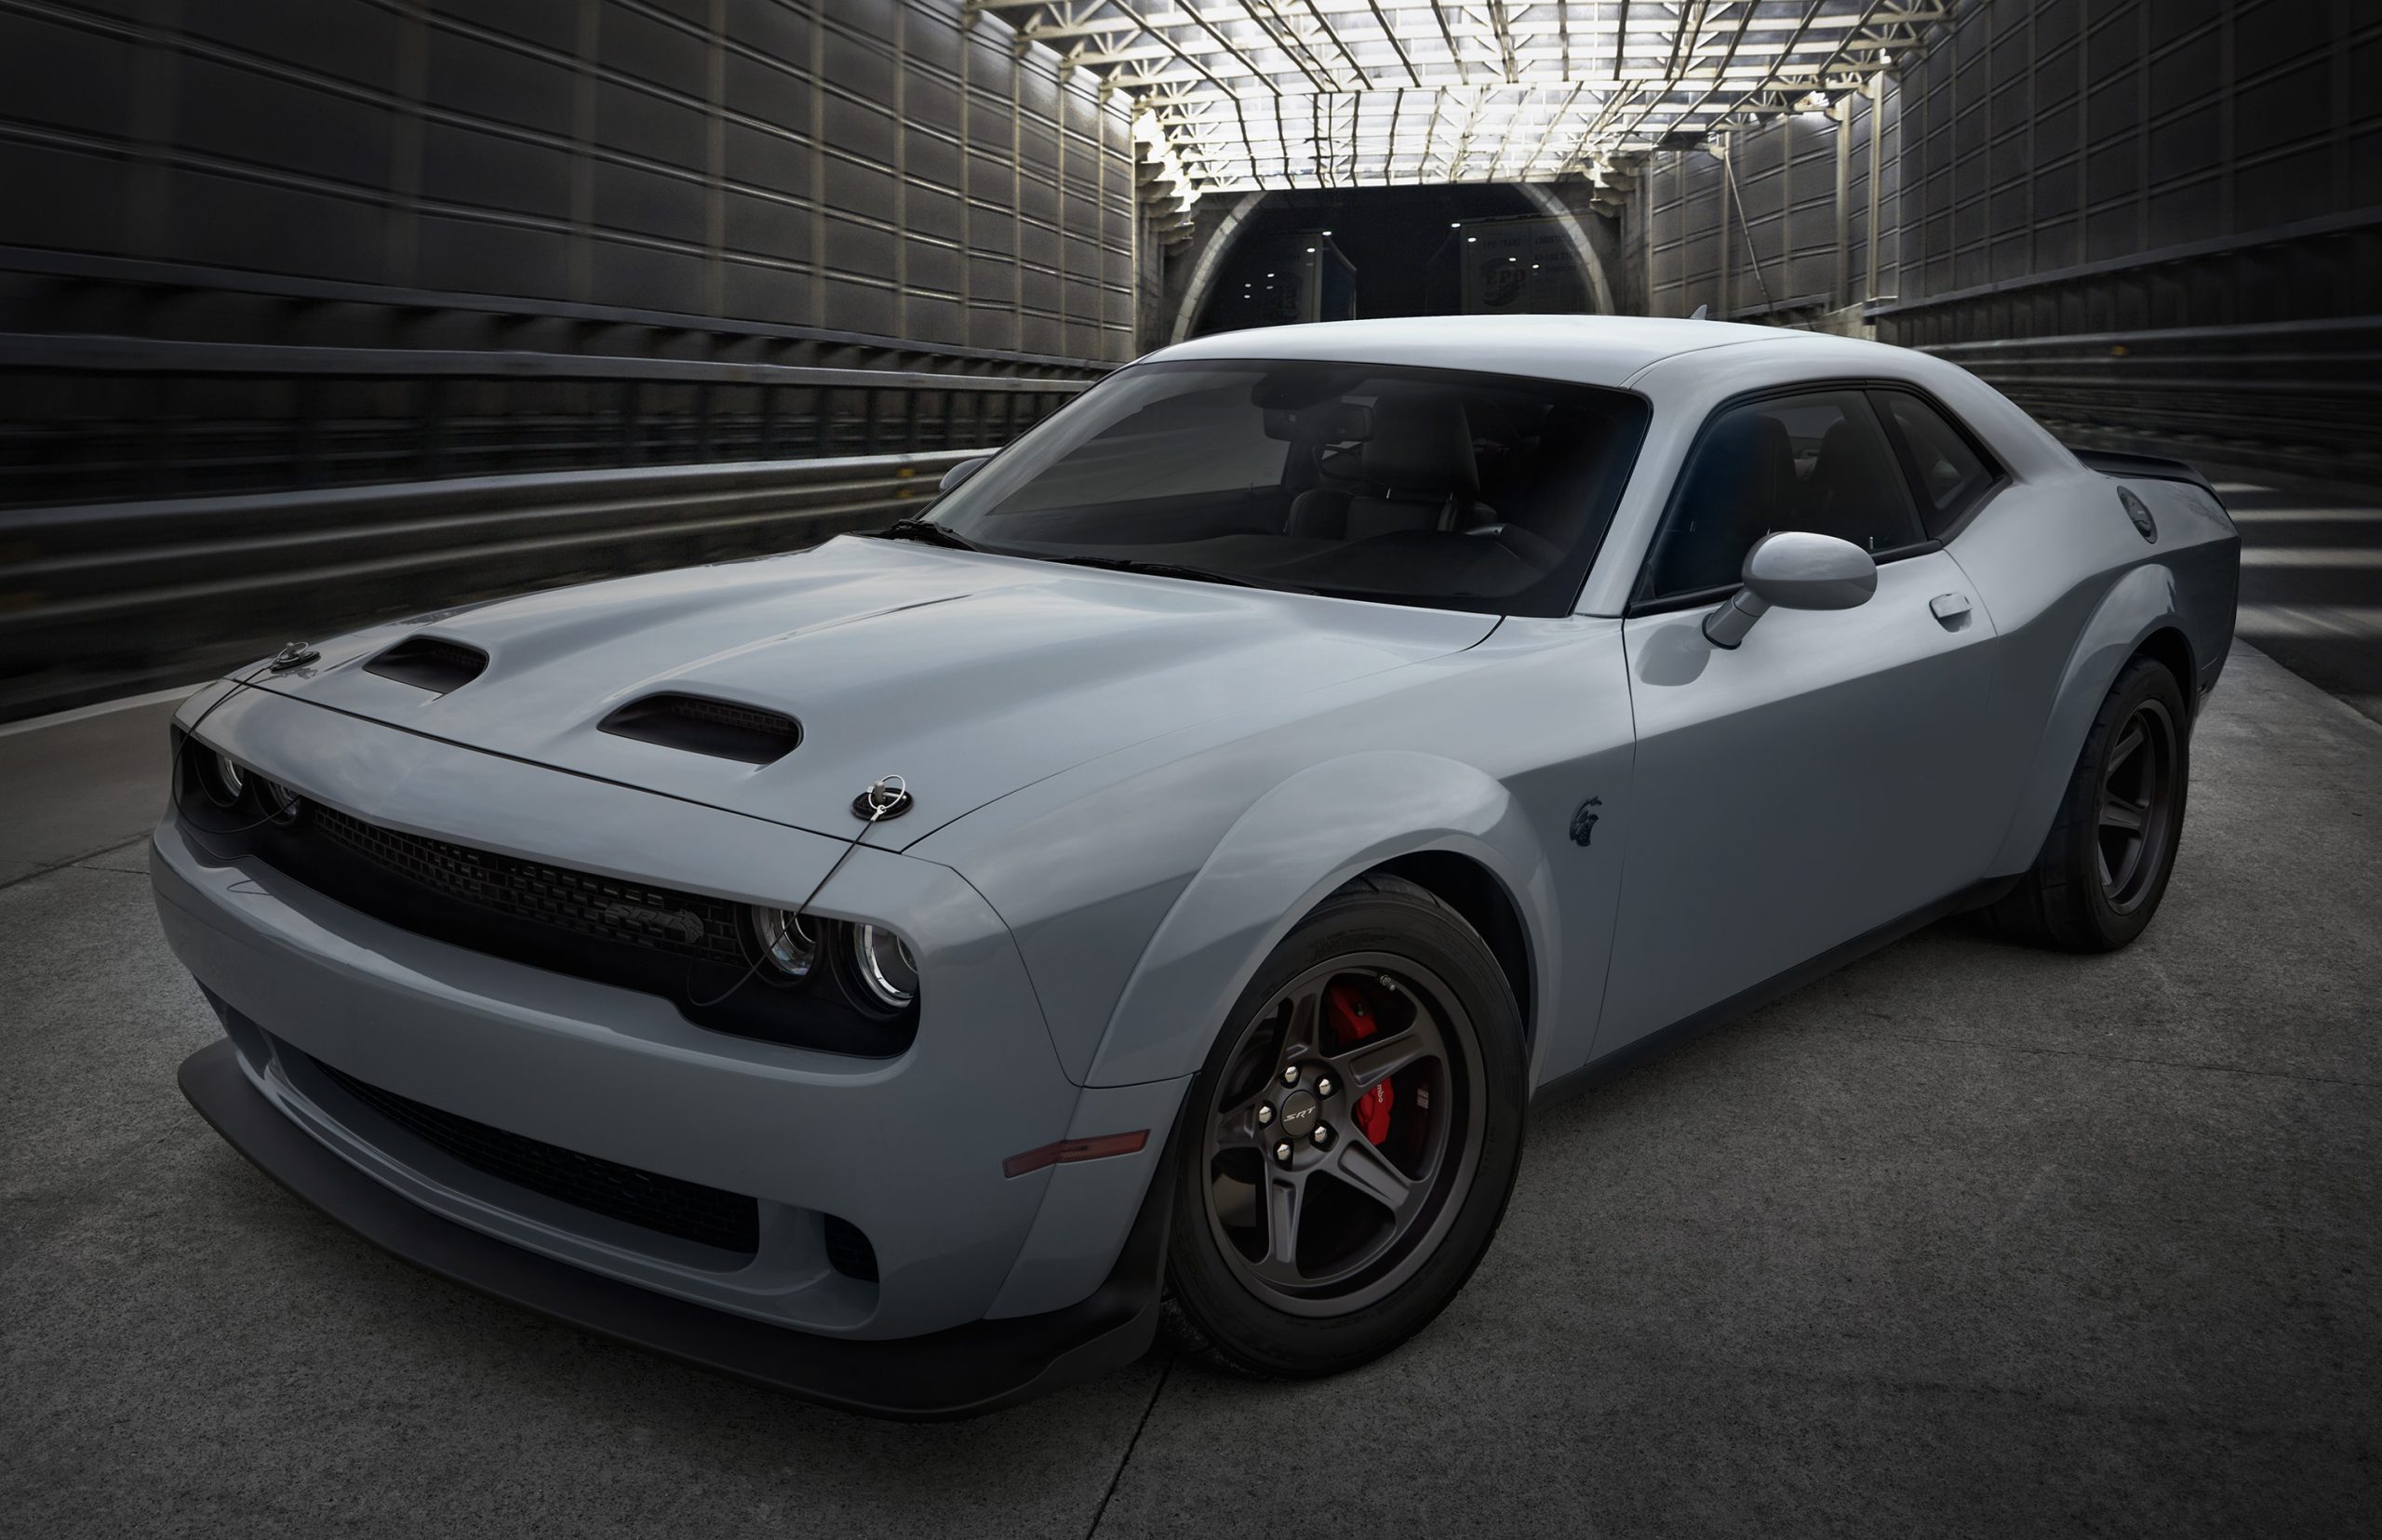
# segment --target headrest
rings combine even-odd
[[[1461,402],[1442,395],[1383,395],[1373,407],[1372,436],[1362,444],[1361,462],[1364,477],[1396,490],[1473,493],[1478,486],[1471,431]]]

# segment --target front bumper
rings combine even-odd
[[[445,1219],[377,1183],[301,1130],[252,1085],[228,1038],[200,1051],[182,1064],[178,1079],[186,1097],[234,1148],[294,1193],[386,1251],[439,1276],[613,1338],[845,1410],[911,1419],[952,1418],[984,1413],[1117,1368],[1143,1355],[1155,1336],[1170,1181],[1157,1182],[1108,1277],[1090,1297],[1065,1309],[997,1321],[981,1321],[888,1343],[843,1340],[789,1330],[660,1294],[552,1259]]]
[[[591,1275],[539,1307],[579,1319],[578,1300],[630,1285],[665,1318],[688,1306],[749,1319],[707,1330],[796,1332],[853,1342],[941,1341],[974,1323],[1069,1317],[1076,1326],[1022,1328],[1028,1342],[1086,1330],[1076,1312],[1104,1319],[1183,1086],[1078,1088],[1060,1067],[1013,941],[979,894],[947,867],[865,847],[852,850],[813,904],[828,917],[900,921],[929,981],[917,1039],[897,1058],[862,1059],[723,1035],[689,1024],[668,1001],[427,939],[332,902],[259,861],[198,850],[170,814],[153,841],[151,873],[167,941],[223,1011],[246,1095],[201,1105],[249,1155],[293,1184],[287,1141],[234,1133],[217,1107],[262,1105],[323,1160],[426,1212],[419,1225],[378,1223],[402,1252],[444,1224],[539,1257],[479,1271],[552,1277],[551,1263]],[[828,871],[844,842],[492,756],[253,692],[208,716],[206,739],[324,805],[403,830],[749,902],[796,899]],[[446,1159],[341,1092],[325,1068],[399,1098],[560,1150],[750,1199],[758,1207],[758,1248],[733,1257],[609,1219]],[[1006,1176],[1002,1158],[1052,1141],[1151,1129],[1141,1153]],[[962,1411],[983,1399],[980,1372],[955,1361],[950,1397],[899,1396],[876,1409],[913,1414]],[[836,1267],[828,1219],[857,1226],[875,1249],[875,1281]],[[333,1211],[363,1229],[358,1200],[338,1194]]]

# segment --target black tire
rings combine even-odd
[[[1394,877],[1366,877],[1345,885],[1316,907],[1257,970],[1192,1088],[1185,1110],[1169,1249],[1167,1318],[1178,1344],[1228,1369],[1265,1378],[1307,1378],[1339,1373],[1378,1358],[1425,1326],[1459,1291],[1487,1251],[1511,1194],[1523,1140],[1527,1078],[1521,1017],[1505,973],[1478,932],[1425,888]],[[1290,1239],[1278,1257],[1270,1228],[1278,1200]]]
[[[2125,946],[2146,929],[2163,897],[2179,844],[2188,784],[2189,716],[2184,690],[2169,668],[2148,657],[2135,657],[2121,671],[2093,724],[2036,864],[1988,912],[1995,928],[2017,940],[2074,952],[2102,952]],[[2126,827],[2126,820],[2139,818],[2139,829]]]

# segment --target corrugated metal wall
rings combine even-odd
[[[2226,5],[2214,0],[1992,0],[1965,6],[1904,80],[1901,100],[1908,195],[1901,216],[1907,248],[1897,302],[1881,318],[1892,340],[1921,343],[2371,314],[2376,307],[2376,224],[2382,221],[2382,8],[2366,0],[2275,0]]]
[[[1878,245],[1868,243],[1871,102],[1864,97],[1737,132],[1717,146],[1651,156],[1630,220],[1651,310],[1857,329],[1940,352],[1986,376],[2077,444],[2175,450],[2208,462],[2342,479],[2382,475],[2382,402],[2373,383],[2382,362],[2382,7],[2368,0],[1968,0],[1882,90]]]
[[[0,266],[11,327],[37,328],[60,273],[97,281],[188,268],[191,289],[271,291],[275,280],[332,280],[435,312],[440,294],[514,296],[523,315],[572,307],[729,325],[724,338],[817,328],[920,345],[1114,361],[1131,352],[1134,160],[1125,116],[997,20],[964,21],[943,0],[832,0],[819,7],[750,0],[59,0],[0,8]],[[272,319],[248,309],[223,326],[249,339]]]
[[[2375,308],[2374,226],[2382,221],[2382,8],[2366,0],[1969,0],[1886,89],[1878,288],[1866,290],[1869,100],[1851,97],[1830,116],[1806,113],[1735,132],[1726,144],[1652,155],[1632,234],[1643,246],[1651,310],[1800,321],[1834,305],[1867,301],[1889,339],[1918,343],[2361,314]],[[1846,140],[1845,263],[1837,266],[1836,151]]]
[[[1849,96],[1832,113],[1804,112],[1744,129],[1706,147],[1648,156],[1625,234],[1647,279],[1649,314],[1684,316],[1702,304],[1720,318],[1806,321],[1867,296],[1872,128],[1881,114],[1888,129],[1880,158],[1882,283],[1893,275],[1895,229],[1894,87],[1885,82],[1882,115],[1867,96]]]

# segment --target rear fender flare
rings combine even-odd
[[[2103,597],[2069,653],[2010,828],[1989,871],[1997,876],[2024,872],[2033,864],[2043,845],[2061,797],[2072,775],[2091,724],[2121,668],[2153,633],[2165,627],[2184,631],[2175,575],[2163,565],[2153,561],[2127,571]],[[2193,681],[2182,682],[2188,700],[2196,693]]]

